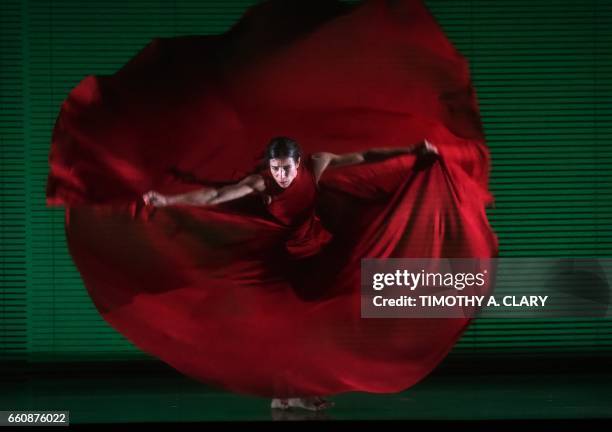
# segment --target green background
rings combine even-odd
[[[599,0],[549,1],[517,0],[431,0],[426,3],[457,48],[469,59],[493,162],[490,187],[496,198],[496,207],[487,211],[492,225],[499,236],[502,257],[612,257],[612,2]],[[86,75],[112,74],[154,37],[225,32],[254,1],[227,0],[119,1],[2,0],[0,30],[0,361],[21,360],[29,362],[146,359],[155,360],[135,347],[102,320],[92,304],[64,243],[64,209],[45,206],[45,189],[51,133],[60,105],[72,88]],[[609,355],[612,347],[612,320],[606,317],[545,320],[476,319],[449,356],[514,356]]]

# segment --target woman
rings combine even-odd
[[[158,207],[177,205],[208,206],[241,198],[251,194],[257,194],[261,196],[270,214],[284,224],[295,227],[299,234],[288,241],[288,251],[299,258],[305,258],[318,252],[330,239],[330,234],[321,226],[320,221],[315,212],[316,191],[320,177],[327,168],[353,165],[375,160],[379,160],[403,154],[416,154],[420,156],[438,154],[437,148],[426,140],[420,145],[401,148],[383,148],[337,155],[332,153],[323,152],[304,157],[298,144],[292,139],[285,137],[276,137],[270,141],[265,152],[266,170],[246,177],[238,183],[220,188],[204,188],[184,194],[167,196],[155,191],[149,191],[142,196],[145,204]],[[316,411],[332,407],[333,403],[319,397],[304,397],[300,398],[274,398],[271,404],[271,408],[284,409],[295,407]],[[287,199],[287,195],[293,195],[295,199]],[[299,243],[300,248],[290,247]]]
[[[105,321],[137,348],[201,383],[243,395],[289,399],[274,404],[321,406],[316,400],[299,397],[349,392],[392,393],[406,390],[431,373],[468,328],[470,318],[362,319],[361,259],[496,257],[498,241],[488,222],[484,206],[493,200],[488,190],[489,157],[467,61],[454,48],[421,0],[347,2],[302,0],[293,2],[269,1],[256,4],[225,34],[155,39],[112,76],[88,76],[72,90],[62,106],[54,128],[46,203],[66,207],[65,229],[68,249],[96,308]],[[282,152],[269,154],[266,168],[252,174],[253,163],[260,155],[258,144],[275,135],[281,124],[285,134],[299,139],[305,154]],[[419,143],[425,136],[437,144],[439,155],[420,164],[403,145]],[[185,178],[195,179],[200,191],[186,193]],[[204,189],[201,185],[217,185],[242,179],[237,185]],[[382,144],[397,150],[360,152]],[[375,163],[360,163],[378,157],[385,159]],[[177,181],[176,171],[190,174]],[[323,148],[332,152],[307,156]]]

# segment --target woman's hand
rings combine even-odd
[[[142,198],[146,205],[149,205],[157,207],[163,207],[169,205],[169,198],[155,191],[150,191],[145,193]]]
[[[436,146],[431,143],[427,140],[425,139],[423,144],[420,146],[417,152],[419,156],[432,155],[439,155],[439,152]]]

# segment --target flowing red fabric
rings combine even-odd
[[[53,132],[47,190],[47,205],[66,207],[66,233],[69,250],[96,307],[105,320],[137,346],[194,379],[239,393],[266,396],[330,395],[348,391],[401,392],[426,377],[447,354],[469,325],[470,319],[361,319],[360,314],[360,262],[361,258],[411,257],[496,257],[498,240],[488,224],[484,207],[493,200],[488,190],[489,158],[466,60],[455,50],[422,2],[371,0],[353,7],[331,1],[283,1],[267,1],[248,10],[239,22],[225,34],[155,39],[113,76],[88,76],[70,92],[62,107]],[[149,189],[170,194],[234,182],[253,172],[269,139],[282,134],[298,140],[306,155],[319,151],[342,153],[384,147],[405,147],[428,139],[440,148],[440,157],[427,160],[408,155],[365,164],[327,169],[316,190],[299,180],[274,210],[253,196],[212,207],[175,206],[159,208],[145,207],[140,196]]]

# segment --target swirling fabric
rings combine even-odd
[[[448,353],[470,323],[470,318],[366,319],[360,317],[360,263],[362,258],[413,257],[496,257],[497,239],[487,221],[485,208],[493,199],[488,189],[489,159],[467,61],[458,53],[422,3],[415,0],[371,0],[352,7],[335,1],[281,1],[264,2],[252,8],[225,34],[155,39],[112,76],[89,76],[79,82],[62,105],[53,133],[47,189],[47,205],[66,207],[66,237],[71,256],[98,311],[107,322],[139,348],[198,381],[243,394],[281,397],[335,394],[348,391],[393,392],[404,390],[427,376]],[[293,137],[308,154],[319,151],[343,153],[383,147],[406,147],[428,139],[439,148],[440,155],[425,161],[410,154],[367,164],[327,169],[320,181],[316,201],[317,214],[331,238],[318,253],[301,260],[286,252],[295,227],[275,219],[256,196],[212,207],[175,206],[154,208],[144,206],[140,196],[150,189],[172,194],[238,181],[254,169],[269,138],[281,135]]]

